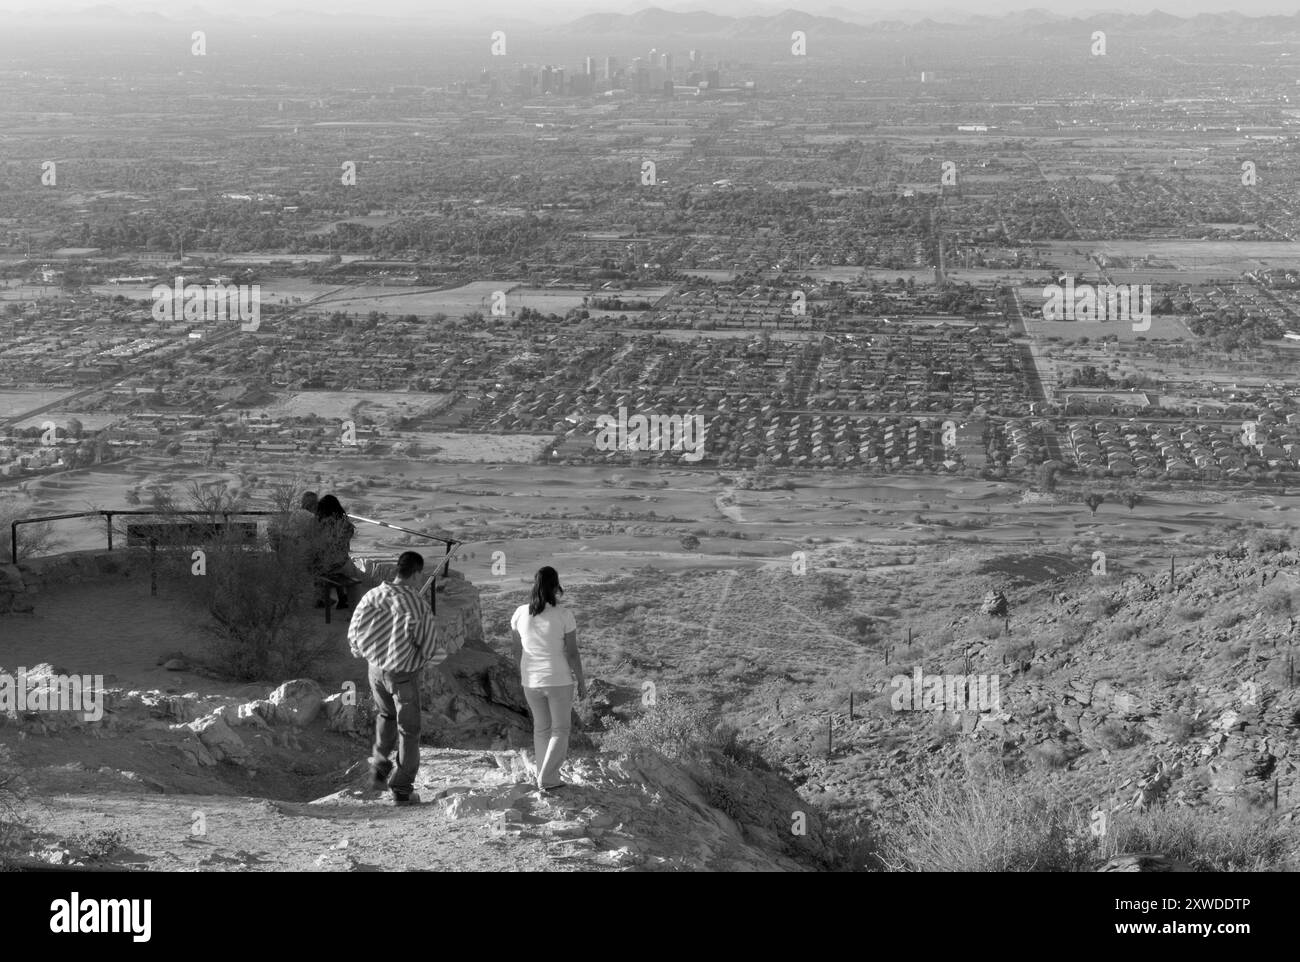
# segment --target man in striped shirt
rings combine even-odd
[[[436,626],[434,612],[416,585],[425,563],[421,554],[409,551],[399,556],[395,580],[383,583],[367,592],[353,613],[348,633],[352,655],[367,659],[369,681],[377,709],[376,736],[370,764],[375,788],[389,787],[396,805],[418,804],[419,798],[412,790],[419,763],[419,739],[421,716],[419,697],[419,670],[435,656]],[[389,757],[396,745],[398,755],[395,767]]]

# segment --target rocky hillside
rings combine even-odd
[[[1120,578],[1082,573],[1040,581],[1002,577],[1011,610],[1009,622],[980,613],[980,594],[967,595],[967,611],[930,622],[932,642],[894,648],[890,665],[873,649],[844,686],[786,697],[781,708],[744,710],[771,755],[779,756],[809,802],[865,820],[885,834],[903,825],[921,787],[948,776],[976,780],[997,773],[1023,779],[1047,796],[1066,800],[1098,825],[1127,813],[1153,811],[1163,806],[1214,813],[1229,821],[1268,815],[1289,834],[1300,857],[1300,697],[1295,668],[1300,597],[1300,560],[1294,550],[1251,554],[1242,548],[1181,566],[1171,590],[1169,574]],[[911,676],[918,666],[926,673],[997,677],[999,704],[990,710],[894,710],[895,676]],[[847,690],[855,690],[854,718],[848,715]]]
[[[173,692],[106,689],[103,719],[88,721],[80,713],[10,712],[0,728],[4,767],[22,772],[17,820],[28,828],[14,844],[20,859],[56,864],[204,870],[760,870],[805,871],[824,866],[828,856],[817,813],[805,811],[798,835],[790,831],[795,813],[808,808],[781,777],[709,761],[673,762],[651,752],[615,757],[578,750],[564,774],[573,786],[561,795],[539,796],[533,787],[529,754],[509,747],[526,728],[518,682],[509,665],[478,642],[470,642],[426,677],[425,726],[430,741],[460,748],[423,747],[417,788],[424,804],[397,810],[368,784],[370,701],[347,690],[326,694],[312,680],[295,680],[252,700]],[[56,671],[45,664],[29,672],[38,677]]]

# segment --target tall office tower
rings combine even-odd
[[[671,77],[673,72],[674,64],[674,56],[670,53],[665,53],[661,55],[660,61],[660,65],[667,73]]]
[[[566,93],[565,84],[565,69],[562,67],[552,67],[552,89],[555,94],[562,95]]]
[[[702,58],[700,49],[693,49],[689,51],[689,62],[692,67],[698,67]]]
[[[613,80],[618,68],[617,58],[608,55],[605,59],[605,72],[604,79],[609,80]]]
[[[595,69],[595,59],[590,56],[586,56],[584,64],[584,75],[589,77],[594,75]]]
[[[716,90],[720,85],[720,71],[716,69],[707,71],[706,76],[706,81],[710,90]]]

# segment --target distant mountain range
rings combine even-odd
[[[520,18],[482,13],[469,22],[465,8],[453,14],[433,8],[418,8],[405,15],[335,10],[283,8],[208,9],[197,5],[151,9],[137,5],[102,3],[66,12],[34,6],[0,15],[0,19],[14,21],[86,22],[131,24],[215,21],[334,22],[355,26],[361,16],[363,24],[454,21],[457,27],[479,26],[489,17],[504,26],[523,27],[550,35],[659,39],[742,40],[788,36],[796,29],[842,41],[886,33],[914,36],[959,34],[972,31],[1005,36],[1020,34],[1041,37],[1069,34],[1085,28],[1140,34],[1162,33],[1168,36],[1206,37],[1220,35],[1275,41],[1300,38],[1300,13],[1250,16],[1235,11],[1179,16],[1160,11],[1141,14],[1119,12],[1067,15],[1036,8],[998,15],[953,12],[916,19],[920,10],[890,10],[879,18],[835,4],[825,4],[821,15],[790,9],[764,14],[729,14],[648,7],[632,13],[600,12],[569,19],[552,17],[543,22],[536,7]],[[734,0],[717,0],[723,9],[744,9]]]
[[[1157,32],[1186,35],[1251,34],[1271,38],[1300,35],[1300,14],[1253,16],[1230,12],[1181,17],[1158,11],[1145,14],[1110,13],[1074,17],[1036,8],[1000,16],[973,15],[961,22],[924,19],[910,23],[898,18],[865,23],[859,15],[853,21],[829,16],[819,16],[788,9],[773,15],[726,16],[704,12],[678,12],[652,7],[631,14],[599,13],[582,17],[555,30],[577,35],[602,35],[626,37],[707,37],[730,39],[782,35],[798,30],[841,38],[892,32],[915,34],[960,32],[974,29],[1003,34],[1027,33],[1039,36],[1078,31],[1083,26],[1137,34]]]

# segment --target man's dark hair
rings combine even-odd
[[[557,606],[557,594],[563,594],[563,590],[560,585],[557,570],[550,566],[545,566],[537,570],[530,600],[529,609],[530,615],[535,616],[541,614],[548,604],[553,607]]]
[[[315,512],[318,502],[318,494],[313,491],[307,491],[302,494],[300,504],[301,509]]]
[[[420,553],[412,551],[405,551],[399,557],[397,563],[397,573],[400,578],[407,579],[422,571],[424,567],[424,559]]]

